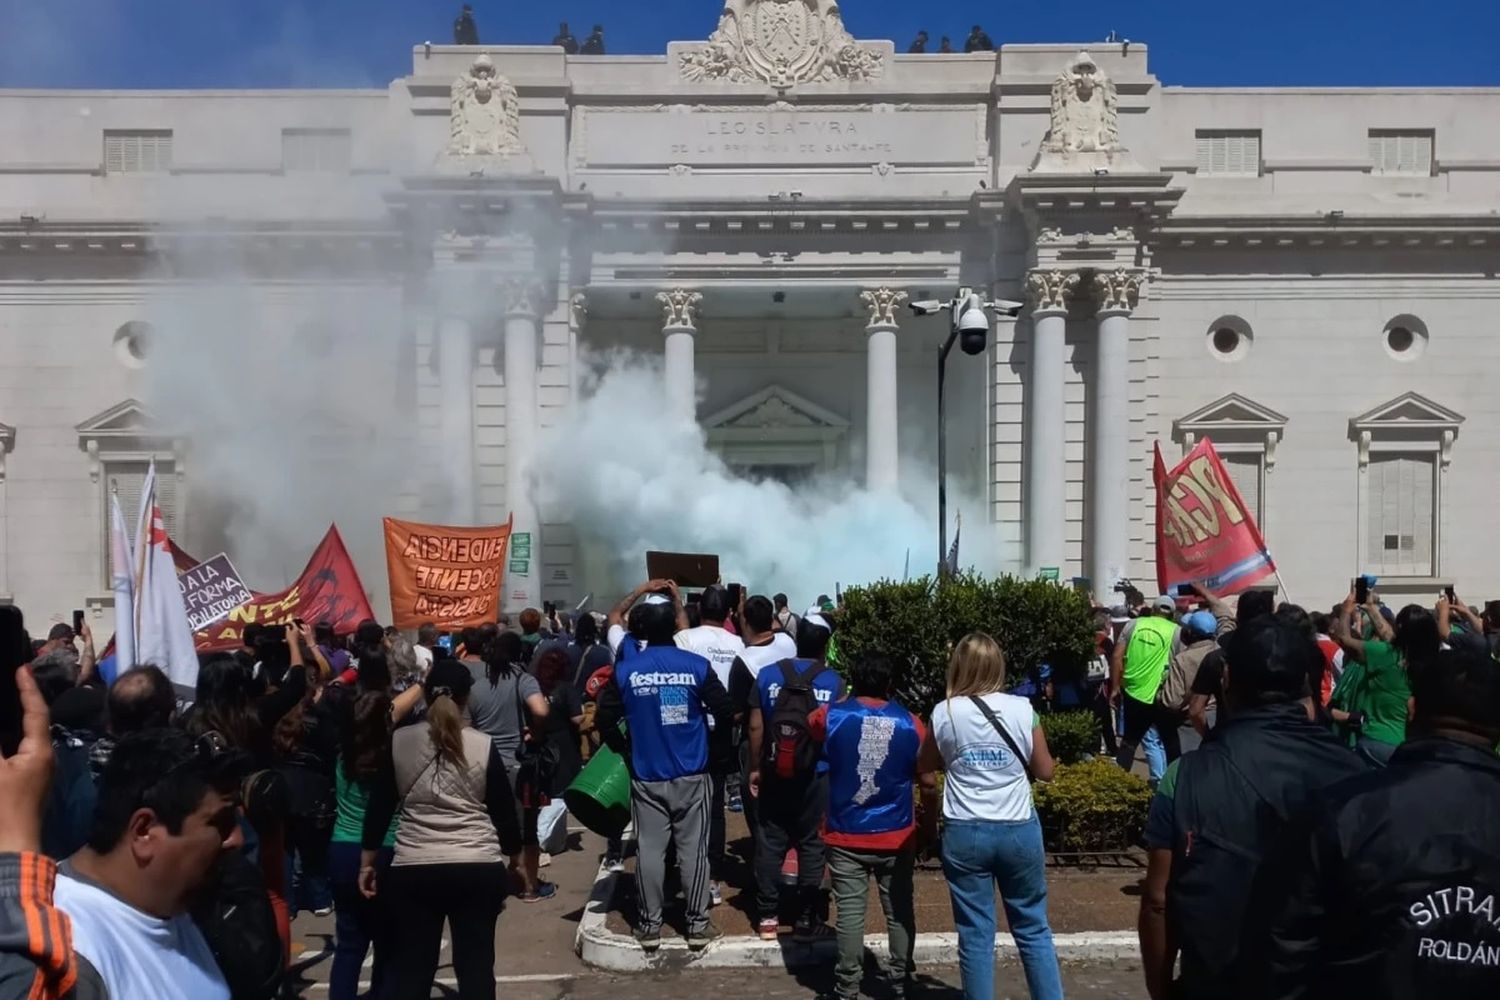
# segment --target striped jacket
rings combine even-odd
[[[29,853],[0,853],[0,1000],[107,1000],[107,994],[96,973],[73,952],[69,917],[51,904],[57,870],[54,862],[42,854]]]

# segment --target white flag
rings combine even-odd
[[[198,658],[161,512],[156,500],[156,469],[152,462],[142,491],[141,532],[136,539],[137,599],[136,634],[137,664],[155,664],[165,672],[182,695],[190,699],[195,691],[198,671]]]
[[[111,493],[110,543],[111,572],[116,624],[115,635],[115,676],[122,674],[135,667],[136,661],[135,623],[136,617],[133,559],[134,548],[126,527],[117,495]]]

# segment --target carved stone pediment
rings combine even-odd
[[[1454,442],[1465,417],[1415,392],[1408,392],[1350,420],[1349,431],[1359,450],[1359,465],[1362,470],[1369,464],[1371,451],[1436,451],[1442,468],[1449,466]]]
[[[683,52],[678,66],[683,80],[725,80],[738,83],[761,82],[784,89],[800,83],[841,80],[860,81],[875,79],[883,70],[882,54],[859,45],[844,27],[836,0],[727,0],[717,28],[704,47]]]
[[[845,431],[849,422],[834,413],[782,387],[773,385],[761,390],[704,420],[704,426],[712,430],[754,430],[799,428]]]

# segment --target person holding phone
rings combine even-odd
[[[1359,604],[1357,581],[1331,625],[1333,638],[1346,650],[1346,666],[1329,702],[1330,713],[1350,743],[1369,763],[1382,768],[1405,739],[1411,693],[1408,673],[1432,661],[1442,647],[1437,616],[1419,605],[1407,605],[1395,617],[1394,625],[1386,618],[1377,593],[1366,586],[1366,601]],[[1349,624],[1357,611],[1365,616],[1365,626],[1356,637]]]

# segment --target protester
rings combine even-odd
[[[1217,638],[1218,620],[1211,611],[1201,610],[1187,615],[1181,623],[1181,649],[1170,658],[1166,674],[1156,697],[1158,727],[1176,729],[1180,752],[1187,752],[1198,749],[1202,739],[1189,720],[1188,710],[1192,697],[1192,685],[1206,657],[1219,649]]]
[[[28,669],[19,665],[25,639],[20,611],[6,606],[0,612],[0,648],[0,669],[16,680],[20,718],[5,717],[5,746],[0,751],[0,870],[0,1000],[91,1000],[103,996],[102,987],[91,968],[88,981],[81,982],[70,919],[54,905],[55,863],[40,853],[43,807],[53,766],[47,707]],[[13,735],[18,745],[9,747]]]
[[[822,907],[821,888],[826,862],[826,848],[821,832],[829,801],[828,769],[806,720],[818,706],[829,704],[843,696],[843,679],[825,661],[833,627],[821,610],[815,607],[802,617],[797,638],[797,658],[759,670],[748,712],[750,770],[747,784],[756,803],[755,873],[757,889],[758,935],[764,940],[775,940],[779,933],[782,866],[788,851],[795,848],[797,861],[797,892],[793,913],[793,937],[801,942],[830,937]]]
[[[278,722],[272,734],[272,744],[278,771],[286,783],[288,794],[288,814],[286,828],[286,852],[290,869],[288,906],[293,919],[302,909],[323,917],[332,912],[332,896],[328,878],[328,850],[337,810],[336,806],[334,772],[338,757],[339,737],[329,704],[324,701],[322,683],[310,684],[302,700]]]
[[[1311,829],[1274,879],[1286,897],[1271,922],[1271,988],[1261,995],[1279,998],[1340,997],[1475,1000],[1500,996],[1500,844],[1500,762],[1500,665],[1485,652],[1466,649],[1439,652],[1410,675],[1414,710],[1409,737],[1390,757],[1388,766],[1322,790]]]
[[[545,794],[549,800],[558,801],[582,768],[582,759],[579,750],[579,731],[584,715],[581,697],[568,678],[569,660],[563,651],[553,649],[543,654],[537,665],[535,675],[541,693],[547,704],[547,711],[540,725],[540,736],[533,737],[547,744],[550,773],[546,775]]]
[[[1273,616],[1258,616],[1225,637],[1222,688],[1227,706],[1212,737],[1198,750],[1175,761],[1156,790],[1145,834],[1150,861],[1142,895],[1139,930],[1146,985],[1152,1000],[1230,998],[1242,995],[1266,961],[1263,949],[1250,942],[1269,917],[1259,878],[1279,879],[1272,859],[1295,822],[1336,781],[1361,773],[1365,766],[1313,718],[1310,678],[1323,659],[1310,630]],[[1172,971],[1180,950],[1183,974],[1174,988]]]
[[[1331,615],[1318,612],[1310,615],[1310,619],[1318,646],[1324,657],[1324,664],[1316,683],[1313,687],[1319,706],[1326,707],[1330,701],[1333,689],[1344,670],[1344,652],[1339,643],[1329,634],[1331,629]]]
[[[534,608],[525,608],[518,617],[518,621],[521,631],[521,640],[526,654],[525,661],[529,663],[536,651],[542,640],[541,629],[543,620],[541,612]]]
[[[838,959],[835,971],[836,998],[858,998],[863,968],[865,916],[870,877],[874,877],[888,930],[890,982],[895,996],[902,999],[911,992],[915,930],[913,872],[921,825],[921,844],[934,842],[937,831],[937,784],[933,766],[934,752],[923,753],[928,731],[917,716],[889,700],[894,667],[889,657],[874,652],[858,658],[850,670],[850,697],[818,708],[809,719],[811,734],[822,746],[829,765],[829,804],[822,835],[827,847],[838,921]],[[920,784],[921,804],[916,808],[915,784]],[[918,765],[925,756],[927,770]]]
[[[744,647],[731,666],[728,687],[730,698],[735,710],[736,752],[741,789],[748,788],[751,763],[748,735],[749,713],[758,700],[756,681],[760,673],[767,665],[796,657],[796,644],[793,638],[781,630],[771,601],[760,595],[746,599],[741,615]],[[741,802],[752,841],[752,859],[758,826],[755,797],[743,796]],[[785,601],[785,595],[777,595],[777,599]]]
[[[1047,916],[1045,862],[1041,826],[1033,806],[1029,779],[1050,780],[1055,767],[1037,716],[1028,701],[1005,693],[1006,665],[1003,650],[991,636],[973,632],[960,641],[950,657],[945,697],[932,712],[933,740],[928,742],[922,770],[944,769],[942,857],[958,934],[960,971],[965,1000],[991,1000],[994,996],[995,890],[998,886],[1033,1000],[1059,1000],[1063,996],[1059,968]]]
[[[687,916],[687,944],[691,950],[700,951],[722,935],[707,917],[709,898],[707,852],[710,800],[708,717],[713,716],[716,726],[729,726],[733,714],[728,696],[706,658],[676,647],[674,640],[681,608],[674,585],[671,599],[654,594],[630,614],[633,621],[638,619],[647,645],[638,651],[629,640],[622,643],[613,676],[600,693],[596,719],[605,742],[626,760],[631,772],[632,814],[637,843],[637,890],[640,922],[633,933],[647,954],[659,949],[668,844],[675,846]],[[663,581],[640,586],[634,593],[645,594]],[[618,605],[611,617],[612,633],[622,612]]]
[[[351,723],[343,734],[340,759],[335,774],[337,811],[329,849],[329,872],[335,909],[335,942],[328,991],[332,1000],[353,1000],[358,995],[361,970],[368,950],[374,948],[370,995],[377,1000],[385,995],[392,918],[376,900],[367,899],[359,890],[363,828],[372,790],[390,753],[392,705],[387,695],[377,692],[360,695],[353,703]],[[392,860],[397,823],[393,818],[376,852],[373,864],[378,882],[383,878]]]
[[[495,926],[509,887],[506,858],[520,852],[520,827],[506,763],[496,740],[463,722],[474,678],[466,665],[448,659],[435,664],[426,679],[427,724],[396,731],[390,761],[376,780],[363,823],[360,887],[367,899],[379,896],[388,913],[399,915],[400,932],[392,935],[388,996],[403,998],[426,995],[435,980],[444,922],[448,925],[459,995],[464,998],[494,997]],[[392,864],[383,877],[378,870],[379,855],[399,810]]]
[[[732,612],[729,591],[720,585],[704,590],[698,602],[701,625],[676,632],[674,639],[676,646],[707,658],[723,689],[729,691],[731,667],[746,647],[743,640],[725,629]],[[726,808],[728,804],[728,787],[737,777],[739,769],[733,725],[716,728],[710,723],[710,776],[711,784],[709,854],[711,905],[718,906],[722,901],[721,883],[725,876]]]
[[[940,41],[939,54],[952,54],[955,52],[951,40],[948,36],[942,36]]]
[[[177,730],[160,729],[131,734],[119,741],[99,783],[99,802],[87,846],[60,866],[55,899],[72,920],[74,944],[81,963],[92,967],[111,997],[157,997],[230,998],[229,987],[204,937],[187,912],[195,896],[209,883],[220,857],[243,846],[234,802],[246,760],[215,733],[193,738]]]
[[[333,624],[328,621],[320,621],[314,627],[314,639],[317,647],[324,657],[334,675],[342,674],[350,665],[351,656],[343,646],[342,642],[336,633]]]
[[[613,662],[611,651],[600,637],[598,620],[591,612],[579,617],[571,645],[570,660],[574,666],[572,682],[580,696],[584,693],[588,680],[595,672]]]
[[[800,621],[799,617],[789,609],[787,595],[783,593],[777,593],[773,599],[776,622],[780,631],[790,637],[794,643]]]
[[[1179,628],[1173,620],[1177,604],[1172,597],[1164,595],[1153,601],[1152,614],[1126,622],[1116,643],[1111,668],[1111,704],[1123,708],[1122,736],[1116,760],[1120,767],[1129,770],[1134,761],[1135,750],[1149,730],[1154,728],[1165,749],[1167,763],[1180,755],[1176,717],[1157,707],[1156,697],[1172,658],[1182,651],[1183,645]],[[1162,773],[1152,770],[1151,781],[1159,781]]]
[[[1210,651],[1203,659],[1191,685],[1192,694],[1188,711],[1190,722],[1201,738],[1225,715],[1222,679],[1225,661],[1222,649]],[[1197,590],[1218,622],[1217,632],[1221,641],[1231,632],[1260,617],[1273,614],[1275,605],[1274,593],[1267,590],[1252,590],[1241,593],[1232,612],[1222,599],[1199,585]]]
[[[1348,626],[1356,611],[1356,595],[1352,589],[1331,625],[1331,635],[1344,648],[1349,660],[1330,700],[1330,712],[1353,747],[1372,764],[1383,767],[1405,738],[1411,692],[1409,675],[1432,661],[1441,646],[1435,615],[1418,605],[1408,605],[1396,616],[1394,629],[1386,619],[1377,595],[1372,590],[1363,609],[1357,609],[1364,614],[1372,637],[1355,636]]]
[[[526,671],[526,654],[521,637],[510,631],[486,640],[477,629],[465,629],[463,636],[464,650],[479,649],[479,654],[468,655],[463,662],[471,674],[472,688],[468,701],[470,724],[492,740],[514,788],[527,731],[542,724],[548,715],[549,707],[535,676]],[[557,886],[539,879],[540,852],[536,824],[538,805],[518,801],[514,805],[521,824],[520,848],[510,860],[511,874],[517,884],[515,891],[524,902],[534,902],[554,896]]]
[[[108,761],[118,740],[128,734],[148,729],[168,727],[175,720],[177,709],[176,695],[170,680],[162,670],[150,663],[136,667],[119,676],[109,690],[106,702],[106,733],[90,748],[89,763],[96,782]]]
[[[435,651],[439,647],[440,633],[436,625],[430,621],[419,626],[417,633],[417,640],[414,646],[418,672],[424,677],[433,664],[435,657]]]

